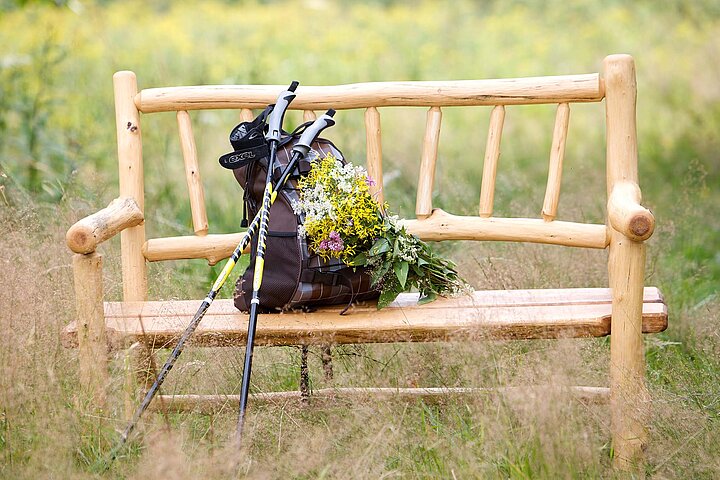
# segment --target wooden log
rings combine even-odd
[[[120,71],[113,75],[116,117],[116,126],[118,147],[120,196],[133,198],[141,212],[144,212],[144,182],[141,131],[139,113],[133,100],[137,94],[137,81],[134,73],[129,71]],[[147,277],[145,259],[142,252],[142,248],[145,241],[145,233],[144,222],[136,226],[121,231],[121,250],[124,299],[128,301],[145,300],[147,293]]]
[[[609,244],[608,231],[605,225],[555,221],[545,222],[539,219],[505,218],[484,218],[468,216],[455,216],[436,208],[430,217],[423,220],[402,220],[408,231],[426,241],[459,240],[502,241],[526,242],[603,249]],[[183,259],[206,259],[211,266],[229,257],[243,237],[243,232],[232,234],[210,234],[204,237],[188,236],[151,239],[146,242],[142,250],[148,262]]]
[[[77,315],[77,334],[80,384],[84,391],[90,394],[93,399],[93,405],[99,408],[104,408],[106,401],[106,388],[109,382],[108,367],[108,342],[105,325],[103,301],[102,256],[96,253],[92,253],[85,255],[76,253],[73,257],[73,268]]]
[[[500,154],[500,146],[505,115],[505,110],[502,104],[494,107],[491,113],[483,167],[479,211],[479,216],[485,218],[492,217],[494,199],[494,194],[496,179],[497,165]]]
[[[544,289],[488,290],[475,291],[467,295],[451,298],[444,298],[421,306],[417,305],[419,298],[419,293],[402,293],[391,303],[389,313],[392,309],[419,308],[426,310],[461,309],[527,306],[551,306],[612,304],[612,291],[608,288],[570,288],[568,289]],[[164,310],[168,315],[193,316],[202,300],[175,300],[171,301],[136,302],[105,302],[105,318],[122,318],[145,315],[150,316],[161,316]],[[233,300],[217,299],[213,303],[208,313],[219,315],[241,315],[234,306]],[[657,287],[644,287],[643,303],[665,303],[664,298]],[[374,312],[381,316],[390,315],[376,310],[376,304],[371,301],[352,305],[350,312]],[[323,314],[339,315],[345,305],[318,307],[317,311]],[[277,314],[297,319],[300,312],[290,311]]]
[[[125,421],[131,420],[137,407],[137,383],[135,380],[136,376],[134,370],[134,360],[137,354],[137,350],[145,348],[140,342],[135,342],[126,350],[123,356],[123,372],[124,376],[123,389],[123,412]]]
[[[254,120],[255,116],[251,109],[246,108],[242,108],[240,113],[241,121],[244,122],[250,122]]]
[[[206,259],[210,265],[214,265],[220,261],[230,256],[245,235],[243,232],[233,234],[210,234],[203,237],[191,236],[161,238],[148,240],[143,247],[143,253],[146,259],[151,262],[167,260],[188,259]],[[247,247],[243,253],[249,253],[249,246]]]
[[[610,365],[611,409],[614,455],[613,464],[618,469],[642,469],[643,453],[648,437],[645,427],[648,399],[644,378],[645,372],[644,349],[642,334],[643,287],[645,256],[645,245],[631,240],[611,225],[611,236],[609,248],[609,280],[613,296]],[[622,183],[637,184],[636,83],[634,61],[629,55],[611,55],[603,61],[603,74],[606,91],[607,149],[607,163],[608,197],[612,196],[615,187]]]
[[[66,235],[66,243],[71,250],[76,253],[86,254],[94,252],[98,244],[103,242],[125,229],[139,225],[144,221],[143,215],[136,202],[132,198],[122,197],[113,200],[107,207],[95,213],[76,222],[68,231]]]
[[[310,395],[310,381],[308,365],[308,359],[309,347],[306,345],[301,345],[300,376],[299,382],[300,390],[301,397],[306,400]]]
[[[606,225],[576,223],[572,222],[545,222],[540,219],[508,218],[486,218],[466,216],[456,216],[436,208],[430,217],[423,220],[406,220],[402,222],[410,232],[427,241],[457,240],[506,241],[538,243],[604,249],[608,244]]]
[[[205,203],[204,189],[202,183],[199,168],[196,146],[192,129],[191,119],[187,111],[177,111],[177,118],[181,147],[184,161],[186,178],[189,194],[194,233],[200,236],[207,235],[208,229],[208,222]]]
[[[370,191],[373,196],[380,205],[384,203],[383,180],[381,126],[380,115],[378,111],[375,107],[370,107],[365,110],[366,148],[366,164],[369,177],[374,181],[374,185],[370,185]]]
[[[434,182],[435,170],[437,160],[442,116],[442,110],[438,107],[431,107],[427,113],[426,127],[425,132],[419,174],[416,203],[416,216],[420,219],[426,218],[432,214],[432,195]]]
[[[305,110],[303,113],[303,121],[305,122],[312,121],[316,120],[317,117],[314,111],[310,110]]]
[[[596,102],[602,100],[604,93],[597,73],[590,74],[483,80],[397,82],[377,82],[330,86],[300,86],[297,90],[297,97],[288,108],[299,110],[347,109],[390,106],[450,106],[540,104],[553,103]],[[287,85],[215,85],[211,86],[188,86],[145,89],[135,97],[136,108],[145,113],[167,111],[202,109],[264,108],[275,101],[278,91],[282,91]]]
[[[638,242],[647,240],[653,234],[655,223],[654,216],[650,211],[640,205],[641,197],[641,193],[638,185],[629,182],[621,181],[615,183],[611,194],[608,201],[608,218],[613,229],[621,233],[632,240]]]
[[[332,352],[332,347],[329,345],[321,345],[321,358],[325,379],[327,381],[332,381],[334,377],[333,365]]]
[[[519,339],[605,336],[611,332],[612,297],[609,289],[554,289],[548,290],[501,291],[476,292],[472,296],[440,299],[427,305],[418,305],[418,294],[403,294],[387,308],[377,311],[374,304],[354,305],[347,315],[339,315],[344,306],[323,307],[314,312],[293,312],[263,315],[263,322],[257,326],[256,344],[261,345],[321,345],[325,344],[447,341],[488,339]],[[200,300],[191,301],[143,302],[112,302],[105,305],[106,325],[114,344],[140,341],[152,348],[164,348],[175,343],[197,310]],[[232,346],[246,342],[248,316],[236,310],[232,300],[220,300],[213,302],[191,340],[197,346]],[[655,333],[667,327],[667,309],[657,289],[647,288],[643,302],[643,333]],[[76,333],[74,324],[64,332],[63,342],[72,347]]]
[[[568,103],[563,103],[558,105],[551,149],[548,178],[542,212],[542,216],[545,221],[551,221],[556,219],[561,185],[562,172],[562,168],[568,129],[570,109]]]
[[[407,388],[369,387],[349,387],[327,388],[314,390],[309,398],[315,406],[319,401],[332,403],[341,400],[357,402],[365,400],[374,401],[407,401],[422,400],[428,402],[441,402],[459,396],[501,395],[514,399],[527,398],[528,395],[546,395],[556,393],[568,395],[586,404],[601,404],[609,402],[609,389],[605,387],[576,386],[564,387],[540,385],[536,386],[501,387],[493,388],[451,387]],[[202,413],[213,413],[236,408],[239,401],[239,395],[191,395],[167,395],[159,396],[164,402],[168,412],[179,412],[192,411]],[[276,403],[284,405],[291,401],[298,405],[306,401],[299,391],[280,391],[278,392],[261,392],[250,394],[251,403]],[[152,403],[149,410],[160,411],[159,403]]]

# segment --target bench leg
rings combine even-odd
[[[321,347],[322,351],[321,354],[322,362],[325,378],[328,381],[332,381],[334,377],[333,365],[332,360],[332,350],[330,345],[324,345]]]
[[[302,400],[306,402],[309,400],[310,390],[309,380],[308,357],[309,347],[305,345],[301,345],[301,350],[300,375],[300,388],[301,396]]]
[[[145,394],[152,384],[154,380],[153,371],[153,354],[152,350],[140,342],[136,342],[126,350],[124,362],[124,408],[126,420],[130,420],[138,406],[141,396]]]
[[[647,418],[649,399],[644,380],[645,370],[644,347],[642,332],[642,317],[645,247],[644,243],[635,243],[617,232],[613,232],[610,247],[609,272],[612,295],[611,349],[610,356],[611,417],[613,434],[614,466],[622,470],[637,469],[643,460],[643,452],[647,444],[647,432],[644,425]]]
[[[94,252],[89,254],[77,254],[73,256],[73,267],[77,314],[77,324],[79,351],[79,380],[84,393],[92,397],[93,404],[100,409],[104,408],[106,403],[106,388],[109,380],[108,365],[108,348],[105,324],[103,302],[102,256]]]

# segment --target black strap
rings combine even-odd
[[[268,105],[255,119],[249,122],[242,122],[232,129],[229,138],[231,144],[235,150],[245,149],[244,142],[258,138],[264,139],[265,130],[267,118],[275,105]]]
[[[228,169],[234,169],[241,168],[252,162],[260,160],[269,156],[269,147],[263,136],[243,142],[245,147],[223,155],[219,159],[220,165]]]
[[[331,286],[336,286],[339,282],[341,275],[337,273],[327,272],[322,272],[315,270],[309,269],[305,269],[301,272],[300,279],[301,282],[310,283],[320,283]]]
[[[223,155],[219,158],[219,162],[224,168],[231,169],[241,168],[252,162],[260,159],[269,156],[269,146],[265,138],[266,120],[274,105],[269,105],[263,112],[250,122],[242,122],[232,129],[229,139],[234,151]]]

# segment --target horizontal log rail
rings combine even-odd
[[[606,225],[557,221],[547,222],[541,219],[479,217],[473,216],[456,216],[436,208],[430,217],[422,220],[403,220],[408,231],[427,241],[458,240],[501,241],[524,242],[604,249],[610,244]]]
[[[409,232],[426,241],[461,240],[525,242],[603,249],[609,244],[606,225],[557,221],[547,222],[540,219],[506,218],[485,218],[470,216],[456,216],[436,208],[430,217],[422,220],[403,220]],[[205,259],[212,265],[230,256],[244,235],[242,232],[231,234],[213,234],[202,237],[198,236],[185,236],[150,239],[144,244],[143,253],[148,261],[160,261],[184,259]]]
[[[250,395],[253,405],[257,402],[286,404],[292,402],[301,405],[309,400],[315,404],[319,401],[326,402],[334,402],[340,400],[352,401],[373,400],[396,400],[403,401],[420,399],[431,402],[441,402],[449,397],[456,396],[501,395],[511,398],[521,399],[529,396],[561,394],[570,396],[586,404],[601,404],[609,402],[609,387],[575,386],[564,387],[539,385],[537,386],[520,386],[489,388],[454,387],[404,388],[374,387],[349,387],[327,388],[313,390],[307,398],[299,391],[259,392]],[[149,408],[154,411],[179,412],[192,411],[202,413],[216,413],[227,409],[236,410],[240,395],[209,395],[189,394],[187,395],[161,395]]]
[[[448,81],[376,82],[329,86],[300,86],[297,90],[297,97],[290,106],[291,109],[304,110],[346,109],[394,106],[421,106],[428,107],[485,105],[489,106],[506,105],[587,102],[599,102],[604,96],[604,90],[598,73],[589,74],[501,79]],[[216,85],[212,86],[186,86],[144,89],[135,96],[135,103],[139,111],[146,113],[165,111],[208,109],[259,109],[275,102],[278,91],[282,91],[286,86],[274,85]]]
[[[134,199],[127,197],[121,197],[115,199],[105,208],[76,222],[68,231],[66,235],[66,242],[69,248],[75,253],[86,254],[94,252],[97,246],[125,229],[139,225],[145,220],[143,214]]]
[[[640,204],[641,198],[641,193],[638,185],[631,182],[619,182],[614,185],[608,201],[608,216],[612,227],[616,230],[632,240],[639,242],[647,240],[654,232],[655,221],[652,213]]]
[[[150,239],[144,245],[142,250],[146,259],[153,262],[157,261],[187,259],[206,259],[210,265],[214,265],[220,261],[229,257],[244,237],[245,233],[236,233],[232,234],[212,234],[204,236],[187,236]],[[249,247],[243,252],[249,253]]]

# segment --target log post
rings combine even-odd
[[[642,335],[642,317],[645,243],[635,241],[616,229],[617,222],[610,221],[609,267],[609,281],[612,292],[611,348],[610,357],[611,417],[615,467],[624,470],[636,469],[642,465],[644,449],[647,443],[647,432],[644,426],[648,399],[644,378],[645,372],[644,347]],[[636,83],[634,61],[630,55],[613,55],[605,58],[603,65],[603,77],[606,92],[607,158],[607,185],[609,198],[617,184],[626,182],[637,185]]]
[[[138,109],[135,103],[135,98],[138,93],[136,74],[129,71],[120,71],[113,75],[116,116],[116,127],[118,146],[120,196],[132,198],[144,215],[144,182],[141,129]],[[121,246],[123,289],[123,297],[125,301],[145,301],[147,293],[147,272],[146,261],[142,251],[145,240],[145,225],[142,223],[134,227],[121,231]],[[142,386],[150,374],[146,369],[151,351],[142,345],[133,355],[137,367],[131,369]]]
[[[107,355],[108,349],[103,306],[102,256],[93,252],[89,254],[74,254],[73,259],[73,267],[77,314],[77,330],[79,350],[79,380],[84,393],[91,395],[95,406],[100,409],[105,408],[106,398],[106,387],[108,383],[108,360]]]

